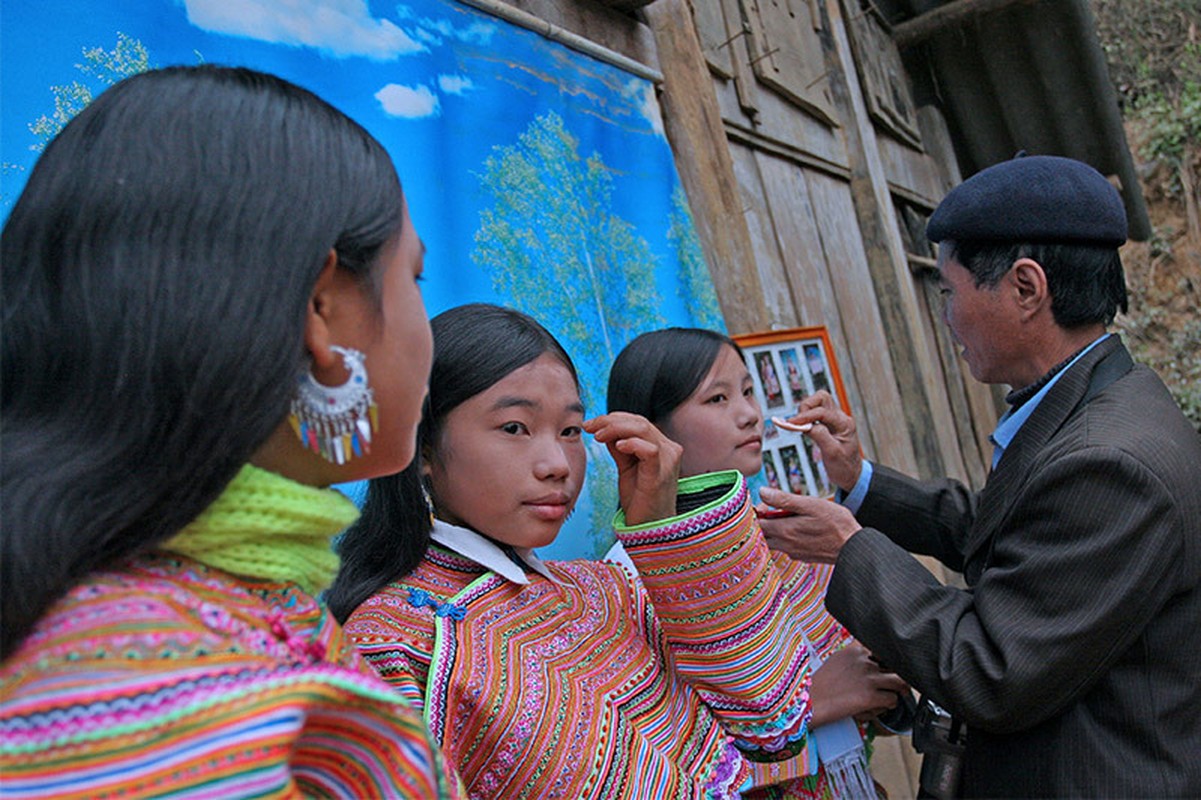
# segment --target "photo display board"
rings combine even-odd
[[[803,398],[822,390],[828,391],[842,410],[849,410],[846,393],[825,325],[732,336],[743,350],[764,421],[763,470],[749,481],[752,490],[767,486],[810,496],[831,497],[835,490],[825,471],[819,451],[804,434],[784,430],[772,422],[772,417],[788,418],[796,414]]]

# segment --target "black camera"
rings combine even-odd
[[[913,726],[912,741],[914,748],[924,754],[919,777],[919,785],[924,795],[942,800],[950,800],[959,796],[962,762],[967,736],[966,727],[949,713],[924,696],[918,706]]]

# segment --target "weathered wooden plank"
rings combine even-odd
[[[848,163],[844,140],[839,129],[825,124],[770,92],[764,91],[752,82],[757,112],[754,117],[747,115],[740,105],[733,81],[725,81],[718,78],[715,82],[723,117],[732,126],[785,147],[795,149],[844,169]]]
[[[595,0],[596,2],[619,11],[626,12],[630,12],[650,4],[653,0]]]
[[[692,19],[689,0],[658,0],[643,11],[654,36],[664,77],[660,97],[666,135],[672,147],[681,181],[689,198],[694,221],[727,324],[732,330],[756,330],[768,326],[769,318],[757,272],[742,267],[754,263],[754,250],[741,207],[738,187],[711,78]]]
[[[917,151],[877,127],[877,143],[885,175],[890,185],[916,199],[920,199],[922,204],[933,209],[947,190],[942,181],[939,168],[929,154]]]
[[[809,173],[806,178],[820,235],[820,245],[826,261],[843,328],[850,343],[850,351],[839,358],[851,365],[861,390],[863,409],[860,419],[870,427],[877,451],[870,455],[903,471],[914,473],[919,469],[910,433],[907,406],[911,400],[897,389],[902,384],[896,371],[909,369],[903,358],[898,364],[891,346],[859,225],[849,185],[816,173]]]
[[[928,163],[932,169],[940,190],[933,195],[939,201],[952,188],[960,183],[962,179],[950,134],[944,117],[939,109],[931,104],[918,109],[918,121],[924,148],[929,157]]]
[[[796,164],[759,151],[755,157],[767,202],[782,281],[787,287],[795,315],[793,320],[779,320],[785,326],[826,325],[839,362],[851,412],[866,422],[860,431],[867,452],[876,452],[872,431],[863,412],[865,408],[858,376],[849,357],[852,345],[843,326],[843,315],[834,292],[830,277],[831,266],[826,257],[806,178],[807,170]]]
[[[780,321],[790,327],[804,325],[826,325],[839,330],[831,330],[832,341],[842,354],[844,343],[839,317],[840,311],[830,283],[829,268],[822,246],[820,233],[803,168],[762,151],[755,151],[755,159],[762,181],[781,273],[781,282],[785,287],[795,319]]]
[[[769,202],[763,187],[754,152],[748,148],[732,145],[730,150],[735,176],[739,186],[739,198],[743,216],[751,236],[754,258],[743,266],[743,272],[753,271],[759,281],[768,313],[767,324],[751,331],[738,329],[738,333],[797,326],[797,314],[792,302],[772,225]]]
[[[727,137],[734,143],[742,144],[758,151],[768,152],[775,156],[788,160],[801,167],[821,171],[839,179],[850,180],[850,170],[846,166],[828,161],[794,144],[766,135],[755,129],[749,129],[733,123],[726,119]]]
[[[959,378],[971,412],[972,427],[975,435],[981,468],[987,472],[990,464],[992,447],[987,437],[995,428],[999,413],[999,393],[992,388],[975,380],[963,367],[957,353],[956,360],[960,364]],[[962,181],[947,125],[941,111],[933,106],[925,106],[918,110],[919,125],[922,132],[923,143],[945,193]],[[965,460],[970,458],[970,450],[965,448],[964,455]]]
[[[962,471],[958,474],[951,472],[947,476],[956,478],[978,489],[982,488],[988,473],[988,458],[981,451],[974,424],[972,411],[963,381],[962,364],[953,341],[941,320],[941,303],[936,282],[920,275],[915,277],[919,284],[924,316],[930,345],[938,352],[956,435],[962,457],[961,461]]]
[[[704,2],[693,5],[693,14],[699,40],[709,68],[724,78],[732,77],[734,68],[731,57],[730,44],[733,38],[740,33],[740,25],[731,30],[722,2]]]
[[[751,26],[741,35],[733,36],[737,32],[731,20],[730,25],[732,38],[728,47],[741,87],[735,81],[715,77],[714,82],[723,117],[732,126],[749,133],[810,154],[816,158],[844,168],[847,163],[844,141],[837,127],[817,117],[756,80],[751,65],[753,58],[750,42]],[[804,57],[820,75],[826,70],[826,63],[821,47],[802,53]],[[730,5],[737,6],[739,0],[723,0],[727,13],[727,20],[731,19]]]

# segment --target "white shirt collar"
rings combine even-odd
[[[500,546],[475,531],[435,519],[431,535],[433,541],[510,581],[519,584],[530,584],[529,580],[522,568],[511,560]],[[531,569],[554,583],[559,583],[531,548],[516,548],[512,551]]]

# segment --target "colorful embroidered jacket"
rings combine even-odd
[[[790,612],[803,631],[821,663],[854,639],[850,634],[825,608],[825,594],[834,566],[795,561],[784,553],[773,552],[772,556],[781,579],[783,592],[790,598]],[[753,798],[772,798],[780,800],[821,796],[834,788],[825,786],[827,754],[823,753],[820,765],[822,790],[818,792],[817,781],[789,781],[793,773],[786,762],[758,761],[751,762],[752,784],[757,787],[772,786],[770,791],[759,790],[745,794]],[[810,730],[810,744],[815,734],[821,735],[819,730]]]
[[[809,715],[809,666],[801,631],[752,512],[745,486],[737,473],[720,473],[681,480],[681,497],[716,489],[717,499],[675,519],[634,528],[616,528],[641,575],[640,581],[616,564],[585,561],[539,563],[520,553],[535,572],[505,578],[513,566],[477,554],[492,543],[461,528],[454,531],[476,537],[470,548],[433,545],[419,569],[362,604],[350,617],[345,629],[383,676],[423,708],[424,717],[475,797],[654,798],[733,797],[749,777],[746,757],[785,760],[795,776],[808,773],[804,752]]]
[[[459,787],[415,712],[364,663],[329,612],[293,582],[243,579],[187,557],[160,552],[138,557],[117,568],[93,574],[57,603],[0,669],[0,797],[121,798],[170,795],[200,798],[305,796],[379,798],[458,796]],[[283,490],[298,493],[319,491],[293,484]]]

